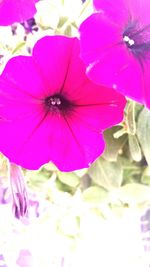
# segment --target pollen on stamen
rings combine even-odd
[[[123,38],[124,42],[128,44],[126,45],[133,46],[135,43],[135,41],[127,36],[125,35]]]
[[[138,20],[132,20],[130,21],[129,21],[124,30],[122,37],[123,42],[125,43],[127,48],[129,49],[139,62],[143,69],[143,63],[147,60],[149,60],[150,54],[150,31],[150,24],[143,26],[139,24]]]
[[[70,111],[68,110],[72,109],[72,105],[69,100],[64,97],[64,96],[60,94],[57,94],[47,97],[46,98],[44,101],[44,104],[47,110],[51,112],[64,111],[62,112]]]
[[[50,103],[55,106],[56,105],[61,105],[61,101],[60,98],[56,97],[51,97],[50,99]]]

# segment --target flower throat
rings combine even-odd
[[[69,100],[68,100],[61,94],[54,94],[54,95],[46,97],[44,103],[45,101],[45,105],[48,111],[49,110],[51,112],[62,111],[66,111],[70,109],[71,108],[71,104]]]
[[[129,50],[130,48],[130,50],[136,58],[140,60],[140,61],[143,60],[149,59],[150,51],[150,24],[142,28],[139,24],[137,20],[130,20],[125,28],[124,32],[123,33],[123,41],[126,45]]]

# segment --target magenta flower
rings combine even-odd
[[[15,22],[22,22],[33,17],[33,16],[36,12],[35,3],[39,0],[0,0],[0,25],[5,26],[9,25]]]
[[[124,97],[112,89],[102,87],[95,84],[90,81],[85,74],[85,67],[79,56],[79,39],[60,36],[45,37],[38,41],[33,49],[32,56],[18,56],[11,59],[7,64],[0,78],[0,130],[1,134],[0,143],[0,150],[12,161],[23,167],[30,169],[37,169],[43,164],[52,161],[60,170],[67,171],[88,167],[103,151],[104,147],[104,143],[102,135],[102,131],[106,128],[118,123],[123,120],[123,110],[126,102]]]
[[[114,1],[110,0],[93,0],[97,12],[84,21],[80,28],[81,40],[81,56],[87,66],[87,71],[88,77],[97,83],[114,88],[134,100],[146,104],[150,109],[150,15],[150,0],[118,0]]]

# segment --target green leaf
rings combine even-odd
[[[129,146],[130,152],[133,159],[134,160],[137,162],[139,162],[142,158],[142,154],[140,146],[136,136],[137,135],[133,135],[129,134],[128,136]]]
[[[39,170],[35,171],[31,171],[25,170],[25,174],[26,180],[27,180],[29,185],[33,187],[37,187],[37,188],[42,186],[42,184],[44,184],[50,177],[51,176],[50,173]]]
[[[107,190],[112,190],[112,189],[120,187],[121,183],[122,185],[123,175],[123,170],[121,166],[118,162],[109,162],[103,159],[104,158],[99,158],[91,167],[89,170],[89,174],[93,181],[97,184],[103,187]]]
[[[143,169],[140,164],[136,164],[136,163],[132,161],[128,155],[127,153],[127,157],[121,156],[118,158],[118,161],[121,165],[123,169],[123,184],[125,184],[133,182],[137,182],[141,183],[141,175],[143,171]]]
[[[72,36],[72,29],[71,25],[67,25],[64,31],[64,35],[68,36]]]
[[[96,186],[92,186],[90,187],[84,191],[82,195],[84,200],[84,201],[89,202],[93,204],[98,204],[106,199],[108,194],[107,191],[100,187]]]
[[[150,164],[150,111],[148,109],[144,108],[141,112],[138,119],[137,128],[137,135],[141,146],[145,157],[148,164],[149,166]]]
[[[134,135],[136,133],[136,129],[135,116],[135,102],[131,101],[129,102],[128,103],[126,110],[126,118],[127,132],[132,135]]]
[[[125,127],[122,127],[121,129],[114,133],[114,135],[113,135],[115,139],[118,139],[127,133],[127,131]]]
[[[19,50],[23,48],[23,46],[27,43],[24,42],[22,42],[18,44],[17,45],[13,51],[12,50],[12,55],[16,54],[15,53],[19,52]]]
[[[141,181],[143,184],[150,185],[150,167],[147,167],[144,171],[142,175]]]
[[[105,150],[103,154],[104,159],[108,160],[109,161],[117,161],[117,158],[119,153],[122,149],[127,139],[127,135],[124,135],[119,138],[118,139],[114,138],[114,133],[115,133],[120,130],[120,127],[116,126],[118,127],[112,127],[112,128],[105,131],[104,133],[104,137],[106,144]]]
[[[45,170],[53,172],[56,171],[58,171],[58,168],[51,162],[44,164],[43,167]]]
[[[71,172],[69,173],[62,172],[58,172],[58,177],[59,181],[63,182],[62,183],[74,188],[75,188],[79,185],[80,181],[80,179],[76,174]]]
[[[59,18],[59,22],[57,26],[57,28],[61,28],[68,20],[68,17],[67,16],[63,16]]]
[[[127,184],[119,189],[119,193],[118,196],[121,201],[125,203],[128,203],[134,205],[138,204],[143,203],[150,200],[150,187],[148,186],[136,183],[130,183],[132,184]]]

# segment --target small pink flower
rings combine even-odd
[[[23,175],[20,167],[13,163],[9,163],[9,172],[11,189],[13,202],[13,210],[15,217],[19,219],[21,217],[27,216],[28,212],[28,198],[25,184]]]
[[[150,243],[149,245],[150,237],[150,210],[148,206],[147,211],[146,209],[143,215],[142,215],[140,219],[141,221],[141,237],[142,239],[145,252],[148,252],[149,254],[150,250]]]
[[[0,78],[0,131],[1,135],[0,142],[0,149],[11,161],[29,169],[37,169],[43,164],[52,161],[61,171],[70,171],[87,167],[103,152],[104,146],[102,131],[107,128],[122,121],[123,117],[123,110],[126,102],[124,97],[115,91],[115,90],[96,85],[89,80],[85,74],[85,67],[79,56],[79,39],[60,36],[45,37],[38,41],[33,49],[32,56],[18,56],[11,59],[7,64]]]
[[[33,17],[36,12],[35,3],[39,0],[0,0],[0,25],[2,26],[6,26],[11,24],[15,22],[22,22]]]
[[[113,87],[125,95],[138,102],[146,104],[150,109],[150,14],[150,0],[93,0],[97,12],[84,21],[80,28],[81,40],[81,56],[87,66],[87,71],[88,77],[97,83],[106,86]]]
[[[19,267],[33,267],[35,266],[34,262],[34,258],[29,250],[23,249],[25,250],[20,250],[19,256],[16,262]]]

